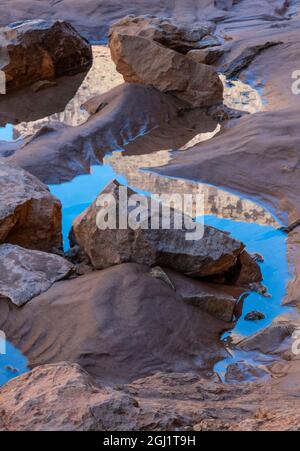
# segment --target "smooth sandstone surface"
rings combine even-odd
[[[4,331],[8,339],[25,354],[32,368],[47,363],[57,363],[63,361],[78,363],[90,374],[108,385],[125,382],[161,371],[187,371],[194,369],[203,373],[212,369],[214,362],[226,355],[223,344],[219,339],[220,334],[233,325],[215,318],[199,308],[183,301],[182,297],[163,281],[153,277],[149,268],[142,265],[127,263],[70,280],[56,282],[47,292],[36,297],[21,308],[12,305],[10,301],[0,300],[0,329]]]

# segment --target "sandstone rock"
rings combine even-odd
[[[180,99],[184,101],[191,107],[201,107],[214,105],[222,102],[223,98],[223,85],[215,70],[210,66],[198,64],[191,59],[185,56],[143,37],[112,31],[109,43],[112,56],[118,71],[123,75],[125,82],[146,84],[154,87],[160,91],[173,94]]]
[[[228,323],[233,323],[238,317],[238,303],[242,290],[238,290],[234,293],[226,292],[227,287],[194,279],[188,278],[170,269],[165,269],[166,275],[178,295],[180,295],[183,301],[196,307],[208,313],[212,316]]]
[[[91,48],[87,41],[81,37],[71,25],[66,22],[57,21],[31,20],[33,21],[18,22],[0,29],[0,69],[5,73],[7,90],[13,90],[36,82],[42,80],[50,80],[65,75],[72,75],[87,70],[90,66],[92,62],[92,53]]]
[[[156,42],[166,47],[182,53],[186,53],[193,49],[200,49],[207,46],[208,41],[215,42],[215,45],[220,45],[220,41],[216,37],[212,35],[215,30],[215,25],[211,22],[206,21],[200,22],[196,22],[192,24],[179,24],[168,18],[161,18],[149,15],[143,16],[138,16],[130,15],[113,24],[110,29],[110,36],[112,33],[123,34],[127,34],[131,36],[139,36]]]
[[[31,372],[9,382],[4,388],[0,389],[0,402],[1,406],[0,421],[0,429],[14,431],[93,431],[117,429],[122,426],[125,430],[131,430],[136,424],[140,410],[137,401],[132,397],[109,388],[100,388],[95,385],[95,381],[83,370],[77,365],[63,362],[56,364],[38,367]]]
[[[87,372],[108,385],[123,383],[161,371],[187,371],[192,370],[203,372],[209,371],[216,360],[225,358],[224,344],[219,339],[222,332],[229,329],[230,325],[214,318],[193,305],[186,304],[176,292],[164,282],[153,277],[148,267],[136,264],[128,263],[72,279],[58,281],[46,292],[36,297],[19,309],[7,300],[0,300],[0,330],[4,331],[7,337],[26,357],[31,368],[40,365],[64,361],[80,364]]]
[[[250,336],[243,339],[237,343],[237,347],[245,351],[258,351],[265,354],[280,353],[283,343],[287,338],[292,337],[295,327],[290,323],[286,321],[280,322],[275,322],[266,328]]]
[[[72,271],[72,265],[67,261],[57,255],[36,251],[24,249],[18,246],[3,243],[0,247],[0,297],[8,298],[16,305],[20,307],[30,300],[34,297],[48,290],[53,283],[67,276]]]
[[[62,245],[61,228],[61,203],[54,197],[50,193],[47,187],[32,175],[21,169],[16,168],[6,164],[0,160],[0,244],[5,243],[10,243],[19,245],[28,248],[46,251],[50,251],[53,247],[60,248]]]
[[[0,389],[0,431],[173,431],[189,431],[244,430],[277,431],[299,430],[299,408],[294,396],[289,395],[275,386],[261,382],[226,384],[218,383],[201,377],[195,373],[160,373],[114,388],[105,386],[91,377],[78,365],[62,362],[38,367],[29,373],[12,380]]]
[[[238,259],[239,263],[241,269],[237,278],[236,283],[237,285],[241,286],[245,285],[246,287],[250,283],[260,283],[263,279],[260,267],[257,263],[248,253],[244,251],[240,254]]]
[[[134,262],[151,266],[160,266],[172,268],[187,275],[197,277],[204,277],[221,274],[234,267],[238,258],[245,246],[240,242],[235,240],[228,235],[214,228],[205,226],[203,238],[195,240],[186,240],[186,232],[184,228],[176,230],[173,226],[169,229],[150,229],[150,210],[140,227],[135,230],[129,227],[124,228],[113,227],[112,229],[100,230],[97,225],[99,216],[105,215],[106,209],[98,205],[100,197],[74,221],[72,234],[79,245],[86,253],[96,269],[101,269],[126,262]],[[102,191],[101,196],[107,196],[109,208],[115,209],[118,218],[120,208],[120,185],[117,181],[113,181]],[[126,201],[134,192],[128,188]],[[128,215],[134,210],[128,209]],[[125,221],[129,217],[125,215]],[[162,213],[158,213],[160,218]]]

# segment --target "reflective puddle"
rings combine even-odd
[[[27,364],[27,360],[19,350],[15,348],[12,344],[8,342],[4,345],[4,341],[0,339],[0,346],[1,350],[0,357],[0,386],[7,382],[11,379],[27,372],[28,371]],[[6,354],[1,353],[5,349]]]

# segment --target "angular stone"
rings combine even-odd
[[[66,75],[73,75],[77,73],[85,71],[91,66],[92,60],[92,54],[91,47],[87,41],[79,35],[75,29],[67,22],[57,21],[31,20],[33,21],[17,22],[6,27],[0,28],[0,69],[5,73],[6,79],[6,90],[13,90],[26,86],[41,80],[49,80]]]
[[[139,83],[152,86],[163,92],[172,94],[184,101],[191,107],[203,107],[221,103],[223,99],[223,85],[215,70],[210,66],[199,64],[193,61],[192,59],[145,38],[138,36],[132,36],[124,33],[112,32],[109,41],[112,57],[116,65],[117,69],[123,76],[125,81],[131,83]]]
[[[235,321],[239,315],[238,314],[238,303],[242,290],[238,290],[232,294],[226,291],[226,286],[209,283],[202,281],[189,278],[175,272],[175,271],[166,269],[165,273],[177,294],[180,295],[183,301],[196,307],[208,313],[212,316],[224,322],[231,323]]]
[[[49,251],[53,248],[61,248],[62,244],[61,225],[61,205],[60,201],[50,194],[48,188],[35,177],[23,170],[9,165],[0,160],[0,244],[5,243],[17,244],[26,248]]]
[[[173,227],[169,229],[154,229],[150,227],[151,212],[147,211],[148,217],[136,231],[129,227],[123,229],[116,226],[105,230],[100,230],[97,224],[99,216],[103,215],[105,211],[99,204],[100,197],[73,222],[72,236],[89,257],[95,269],[102,269],[126,262],[133,262],[153,266],[160,266],[172,268],[187,275],[195,277],[205,277],[222,274],[235,266],[238,257],[244,249],[244,245],[240,242],[235,240],[228,235],[212,227],[204,226],[204,235],[201,239],[193,240],[186,240],[186,230],[182,228],[177,230]],[[117,181],[113,181],[102,191],[101,196],[108,196],[108,207],[116,210],[118,218],[120,206],[119,198],[121,185]],[[137,194],[128,188],[126,201],[130,195]],[[128,215],[133,211],[129,209]]]
[[[72,264],[63,258],[57,255],[36,251],[24,249],[18,246],[8,244],[0,245],[0,297],[9,298],[13,303],[19,307],[30,301],[34,297],[48,290],[53,283],[66,277],[72,271]]]

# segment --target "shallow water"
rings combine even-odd
[[[12,124],[8,124],[4,127],[0,127],[0,141],[6,141],[10,142],[14,141],[13,134],[13,126]]]
[[[257,293],[251,292],[244,302],[243,313],[234,330],[234,332],[244,336],[248,336],[270,325],[277,316],[293,310],[282,306],[282,301],[286,293],[286,288],[288,283],[292,277],[287,258],[286,234],[278,230],[271,226],[236,221],[220,218],[213,216],[205,216],[205,223],[224,231],[230,232],[233,237],[243,242],[246,246],[249,253],[258,253],[264,257],[264,263],[260,263],[263,276],[263,283],[268,288],[268,293],[271,297],[267,298]],[[245,315],[255,310],[265,314],[266,318],[260,321],[248,321],[244,320]]]
[[[6,354],[0,354],[0,386],[4,384],[9,381],[9,380],[27,372],[28,370],[27,364],[27,360],[19,350],[14,347],[10,342],[6,342]],[[0,348],[3,348],[3,341],[0,342]]]
[[[263,256],[264,262],[260,264],[263,276],[263,282],[267,289],[270,297],[266,297],[254,292],[249,293],[244,302],[242,315],[232,332],[244,336],[248,336],[270,325],[275,318],[292,310],[282,305],[288,283],[292,276],[292,272],[289,267],[287,256],[286,234],[278,230],[278,223],[271,213],[250,201],[206,184],[195,184],[205,197],[205,212],[215,211],[215,214],[206,214],[198,220],[221,230],[228,232],[235,238],[243,242],[250,253],[257,253]],[[105,159],[106,165],[93,167],[91,174],[77,177],[70,182],[59,185],[50,186],[50,191],[61,200],[63,207],[63,228],[65,248],[69,247],[68,236],[73,220],[96,199],[107,183],[114,179],[145,195],[160,194],[167,191],[166,184],[172,192],[178,192],[173,180],[164,178],[150,172],[140,172],[138,162],[142,165],[150,159],[155,166],[155,160],[162,160],[168,156],[160,153],[142,157],[124,156],[119,152]],[[232,350],[229,356],[216,364],[215,369],[223,379],[228,365],[236,362],[243,361],[254,366],[261,366],[261,360],[268,364],[269,357],[256,354]],[[265,314],[265,319],[258,321],[245,321],[244,316],[255,310]],[[187,193],[191,193],[191,183],[180,179],[180,185]],[[229,212],[220,207],[229,203],[231,207]],[[238,218],[247,218],[242,221]]]

